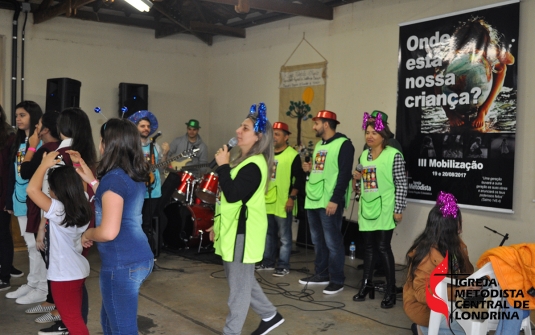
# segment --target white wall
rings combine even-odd
[[[208,101],[204,98],[207,84],[206,69],[208,46],[191,36],[182,34],[162,39],[156,39],[152,30],[91,22],[60,17],[34,26],[30,14],[26,31],[25,80],[25,100],[34,100],[44,108],[46,97],[46,82],[48,78],[67,77],[82,81],[80,105],[90,116],[95,140],[99,139],[98,131],[105,118],[92,111],[97,106],[101,107],[103,114],[109,118],[118,116],[118,87],[120,82],[149,84],[149,109],[157,116],[163,136],[161,140],[170,141],[176,136],[184,134],[186,129],[185,123],[190,116],[199,119],[205,131],[203,135],[209,138],[209,120]],[[5,70],[4,108],[10,115],[11,100],[11,41],[13,11],[0,10],[0,35],[6,36]],[[20,99],[20,88],[18,92],[17,103]],[[20,25],[22,26],[23,18],[21,13]]]
[[[250,104],[261,101],[266,102],[271,120],[276,120],[278,113],[279,94],[278,90],[279,70],[302,38],[304,31],[308,41],[328,60],[327,79],[326,108],[337,113],[341,123],[338,130],[351,138],[359,154],[364,142],[361,122],[362,112],[377,109],[385,111],[390,115],[389,124],[395,126],[397,83],[397,68],[399,23],[453,12],[499,2],[490,0],[457,1],[431,0],[366,0],[336,8],[333,22],[304,18],[295,18],[247,29],[247,39],[217,38],[210,52],[210,71],[211,149],[224,142],[233,135],[233,129],[246,115]],[[535,135],[527,116],[535,98],[528,92],[534,84],[535,70],[527,66],[535,47],[533,20],[535,16],[535,0],[526,0],[521,3],[520,37],[518,85],[518,119],[514,195],[514,214],[501,214],[472,210],[463,210],[464,238],[469,247],[471,259],[475,263],[482,252],[499,244],[502,238],[483,228],[484,224],[510,236],[508,244],[535,241],[535,227],[532,220],[535,214],[534,193],[534,165],[533,150],[527,143],[535,142]],[[414,239],[423,229],[431,205],[409,203],[402,222],[395,231],[393,246],[396,262],[404,264],[404,255]],[[288,64],[294,64],[314,62],[323,60],[311,48],[302,44]],[[358,211],[355,207],[352,218],[356,220]]]
[[[495,0],[366,0],[336,8],[333,22],[306,18],[294,18],[247,29],[247,39],[216,37],[212,48],[190,36],[182,35],[156,40],[153,31],[60,18],[34,26],[29,22],[27,36],[26,97],[44,105],[46,78],[69,77],[82,81],[81,106],[89,113],[94,125],[101,124],[103,119],[90,111],[98,104],[109,117],[116,114],[119,82],[149,83],[149,109],[157,114],[166,141],[183,133],[183,123],[190,117],[198,117],[202,126],[201,133],[213,154],[221,144],[226,143],[246,115],[251,104],[263,101],[268,105],[268,115],[272,121],[277,118],[279,97],[279,70],[302,38],[305,31],[307,40],[328,60],[326,107],[336,112],[342,122],[338,130],[351,138],[356,148],[361,148],[364,142],[360,126],[362,113],[377,108],[390,114],[389,124],[395,125],[397,81],[398,23],[400,23],[499,2]],[[521,4],[519,53],[516,57],[520,70],[518,76],[518,115],[515,171],[514,214],[501,214],[463,209],[464,238],[469,247],[471,257],[474,263],[482,252],[498,244],[501,238],[484,229],[486,225],[511,236],[508,243],[534,242],[535,234],[532,220],[535,216],[534,155],[529,143],[535,143],[535,133],[527,116],[535,98],[528,90],[534,85],[535,69],[527,67],[535,48],[535,19],[535,0],[524,0]],[[397,263],[403,263],[406,250],[415,237],[423,228],[431,206],[409,203],[403,221],[395,231],[393,246]],[[0,35],[7,36],[4,106],[9,109],[11,11],[0,10]],[[309,47],[303,44],[288,64],[315,62],[323,60]],[[136,66],[139,62],[147,67]],[[353,217],[356,221],[356,208]]]

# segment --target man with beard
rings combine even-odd
[[[292,248],[292,232],[291,227],[294,210],[297,211],[296,201],[298,193],[303,191],[304,181],[304,175],[301,166],[301,161],[297,151],[288,145],[288,139],[290,134],[288,124],[281,122],[274,122],[273,127],[274,157],[274,166],[272,167],[268,193],[266,195],[266,210],[268,218],[268,230],[266,238],[266,246],[264,251],[262,263],[256,266],[256,270],[270,270],[275,269],[273,276],[281,277],[290,273],[290,266],[289,261]],[[280,239],[279,259],[276,268],[275,266],[277,250],[279,243],[279,235]]]
[[[159,255],[159,245],[162,238],[157,238],[156,234],[162,231],[164,227],[157,227],[152,223],[152,219],[155,215],[162,194],[161,187],[161,179],[159,170],[155,169],[151,174],[150,182],[147,183],[147,189],[142,211],[143,221],[142,227],[148,239],[155,256]],[[149,111],[143,110],[135,113],[128,118],[131,121],[136,124],[140,135],[143,152],[150,165],[156,164],[161,160],[163,155],[169,151],[169,147],[166,143],[162,144],[164,150],[156,143],[149,138],[158,128],[158,122],[155,116]]]
[[[323,290],[323,294],[334,294],[343,290],[345,278],[344,273],[345,254],[343,236],[341,231],[343,210],[348,205],[351,192],[350,182],[352,178],[352,168],[355,149],[350,141],[345,135],[336,132],[336,127],[339,123],[334,112],[322,110],[313,118],[314,124],[313,129],[321,140],[316,144],[311,162],[304,162],[302,165],[305,172],[310,174],[306,186],[306,195],[305,206],[310,227],[311,237],[315,251],[315,273],[311,276],[299,280],[299,284],[323,284],[328,286]]]
[[[164,161],[171,157],[178,155],[187,150],[195,148],[199,149],[195,157],[192,157],[190,163],[189,161],[183,169],[193,173],[198,177],[200,177],[202,173],[208,171],[207,167],[203,168],[197,167],[188,169],[188,166],[190,166],[209,163],[207,153],[208,150],[206,145],[199,134],[200,125],[199,120],[191,119],[186,123],[187,129],[187,133],[180,137],[176,138],[171,142],[169,152],[164,155]]]

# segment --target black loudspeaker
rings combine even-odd
[[[148,110],[148,85],[142,84],[124,83],[120,83],[119,86],[119,109],[118,107],[119,117],[126,118],[140,110]],[[127,107],[128,111],[123,115],[122,107]]]
[[[81,82],[70,78],[54,78],[52,79],[47,79],[46,104],[45,111],[56,111],[60,112],[69,107],[80,107],[80,94]]]

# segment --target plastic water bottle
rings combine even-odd
[[[350,259],[355,259],[355,257],[356,247],[354,242],[351,242],[349,249],[349,255]]]

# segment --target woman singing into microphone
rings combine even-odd
[[[240,334],[250,306],[262,319],[259,326],[252,335],[265,334],[282,324],[284,320],[273,305],[267,298],[255,278],[255,263],[262,260],[267,232],[267,217],[265,205],[265,196],[269,171],[268,167],[273,166],[273,147],[272,128],[266,116],[266,106],[260,102],[258,109],[253,104],[249,114],[236,131],[240,153],[238,157],[231,161],[227,145],[218,150],[215,156],[221,191],[221,198],[216,207],[213,229],[210,229],[210,237],[214,244],[217,253],[222,257],[230,291],[228,303],[230,309],[223,332],[225,335]]]

